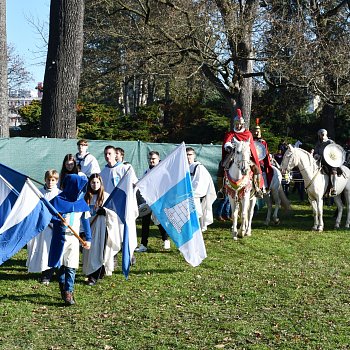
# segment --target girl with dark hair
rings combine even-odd
[[[78,174],[79,172],[79,170],[75,159],[73,154],[67,154],[64,158],[62,165],[61,171],[60,172],[59,183],[59,187],[62,191],[63,187],[64,179],[67,174]]]
[[[106,275],[111,275],[114,269],[114,256],[120,249],[122,239],[115,233],[120,231],[116,226],[118,223],[117,214],[111,210],[103,208],[103,205],[108,196],[108,195],[104,190],[103,182],[101,176],[95,173],[89,177],[87,191],[84,198],[90,209],[91,218],[90,220],[92,232],[92,247],[90,251],[83,250],[83,273],[87,275],[88,278],[86,282],[90,287],[96,284],[97,280],[102,278]]]

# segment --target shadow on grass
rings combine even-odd
[[[14,273],[11,271],[18,271],[18,272],[22,271],[22,270],[14,268],[12,269],[6,269],[3,273],[1,270],[0,275],[0,280],[6,280],[10,281],[19,280],[29,280],[38,279],[37,277],[32,275],[33,274],[19,273]]]
[[[63,301],[60,299],[58,293],[57,296],[57,301],[49,301],[52,297],[52,295],[45,294],[39,293],[33,293],[29,294],[24,294],[18,295],[10,294],[12,295],[7,294],[2,296],[0,296],[0,302],[2,302],[6,300],[11,301],[23,303],[21,302],[28,302],[32,304],[48,306],[53,306],[64,307]]]
[[[10,259],[6,261],[0,266],[7,267],[14,267],[14,266],[18,269],[16,270],[20,270],[20,267],[26,268],[26,260],[24,259]]]

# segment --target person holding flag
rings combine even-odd
[[[91,250],[83,250],[83,273],[88,276],[86,284],[90,286],[94,286],[98,280],[103,278],[105,275],[110,276],[114,270],[114,255],[117,254],[121,247],[121,240],[119,234],[117,214],[113,211],[104,207],[105,202],[109,195],[104,190],[102,179],[99,174],[92,174],[89,179],[86,193],[84,197],[89,206],[91,216],[90,223],[92,234]]]
[[[89,207],[83,198],[86,190],[87,181],[86,177],[83,177],[76,174],[70,174],[65,177],[63,184],[63,191],[50,201],[52,205],[60,214],[63,218],[64,222],[57,218],[53,218],[53,235],[50,248],[49,257],[49,266],[53,268],[59,268],[57,273],[61,295],[67,307],[76,303],[73,296],[76,270],[79,266],[79,241],[74,233],[80,232],[80,223],[84,226],[85,240],[82,245],[86,249],[90,249],[91,241],[91,231],[89,221],[90,214]]]
[[[140,190],[141,194],[144,198],[159,222],[165,229],[168,234],[189,264],[193,266],[198,266],[206,257],[206,251],[195,203],[192,186],[188,162],[186,158],[186,148],[183,142],[161,162],[140,180],[136,184],[136,188]]]
[[[40,233],[27,243],[27,264],[28,272],[41,272],[40,282],[45,285],[49,284],[54,273],[54,269],[53,269],[48,266],[48,257],[52,236],[52,228],[50,224],[45,230]],[[59,174],[56,170],[52,169],[45,172],[45,185],[40,191],[47,200],[49,201],[59,194],[61,191],[57,185],[59,177]]]
[[[161,234],[163,242],[163,246],[165,250],[169,250],[171,248],[170,241],[168,238],[168,235],[165,230],[157,221],[152,212],[150,212],[141,218],[142,222],[141,241],[140,246],[134,250],[141,253],[148,251],[148,241],[150,229],[151,221],[151,218],[155,224],[158,228]],[[151,171],[154,167],[158,165],[160,161],[160,156],[158,151],[150,151],[148,155],[149,165],[148,169],[144,172],[144,176]]]
[[[207,226],[213,223],[213,215],[212,206],[216,198],[216,194],[214,184],[212,180],[211,176],[207,169],[201,163],[195,159],[196,155],[195,150],[191,147],[186,147],[187,160],[188,160],[191,179],[194,197],[197,213],[200,221],[202,233],[207,230]]]
[[[55,210],[26,175],[20,173],[0,163],[0,265],[4,262],[9,259],[28,243],[34,237],[45,229],[49,224],[53,215],[57,215]]]

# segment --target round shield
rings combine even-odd
[[[139,213],[139,217],[142,217],[147,215],[151,213],[151,209],[147,203],[143,203],[139,205],[138,208]]]
[[[258,141],[254,141],[255,147],[256,148],[259,161],[263,160],[266,156],[266,149],[264,145],[260,142]]]
[[[346,154],[345,150],[339,145],[334,143],[327,145],[324,149],[323,157],[326,162],[326,163],[332,167],[340,167],[345,161]]]

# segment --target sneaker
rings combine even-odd
[[[97,281],[96,279],[90,276],[89,275],[87,282],[86,280],[86,284],[89,286],[93,286],[96,285]]]
[[[217,219],[219,221],[225,221],[225,220],[222,216],[218,216]]]
[[[135,249],[135,252],[141,252],[139,253],[144,252],[145,252],[147,251],[147,247],[142,244],[141,243],[139,247]]]
[[[50,283],[50,279],[44,278],[43,277],[40,281],[41,284],[48,286]]]
[[[133,253],[131,260],[131,265],[134,266],[136,265],[136,258],[134,254]]]
[[[170,248],[170,240],[165,240],[164,243],[164,249],[169,250]]]

